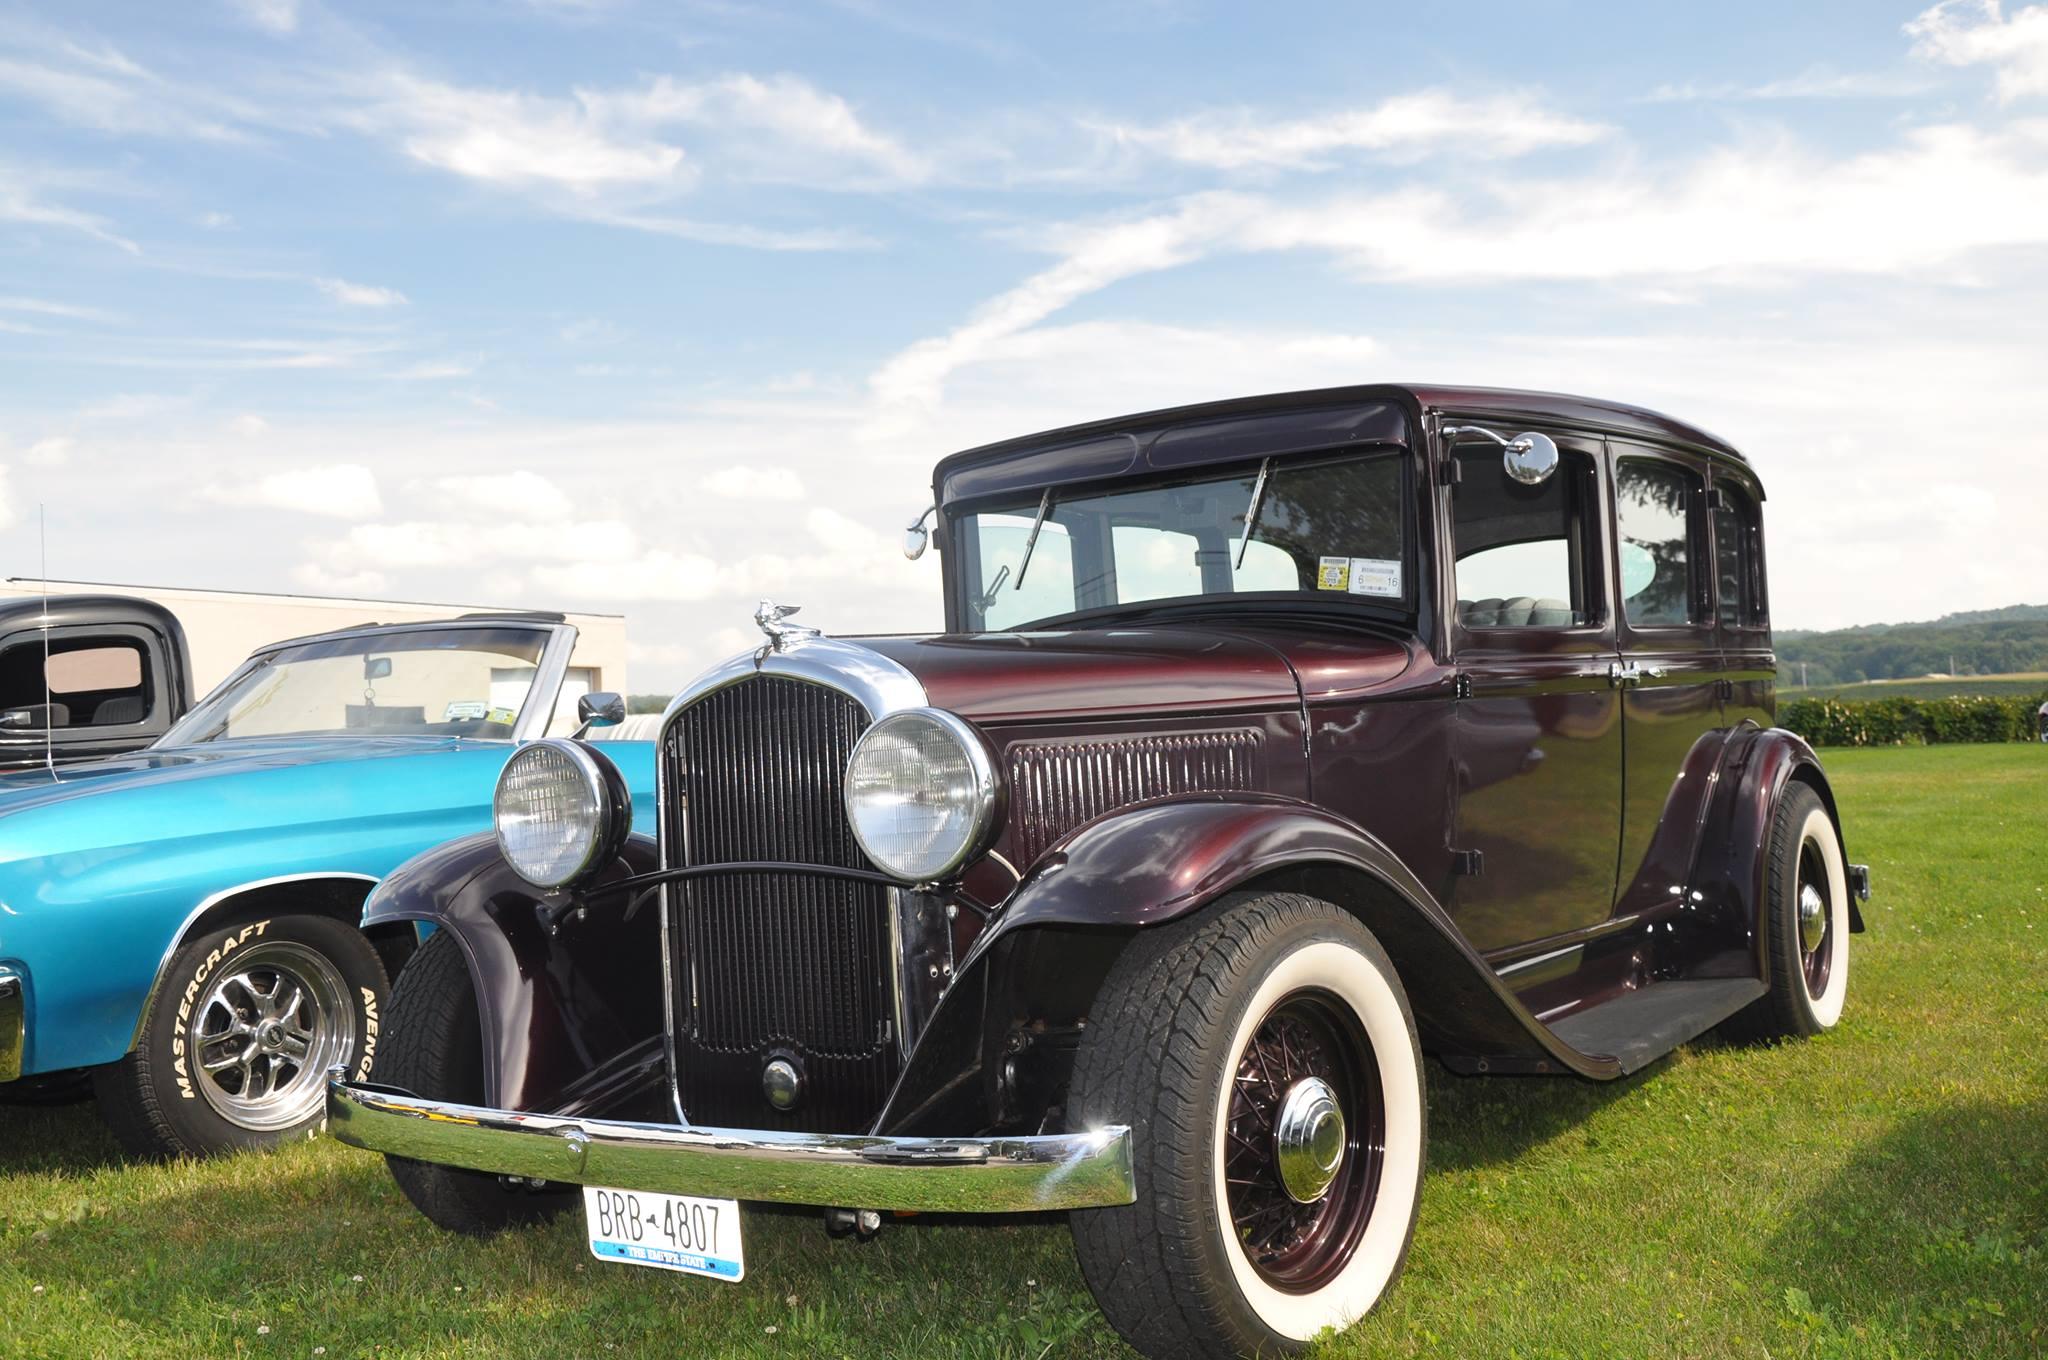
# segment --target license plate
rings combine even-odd
[[[584,1193],[589,1249],[600,1260],[680,1271],[735,1282],[744,1278],[744,1264],[739,1209],[736,1201],[585,1186]]]

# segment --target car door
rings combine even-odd
[[[1496,952],[1597,925],[1608,918],[1613,903],[1623,756],[1619,693],[1611,679],[1618,655],[1609,598],[1601,443],[1555,431],[1562,457],[1557,473],[1538,486],[1509,479],[1497,446],[1459,445],[1448,513],[1455,598],[1450,628],[1460,695],[1454,702],[1451,739],[1455,783],[1453,912],[1463,933],[1481,951]]]
[[[1611,444],[1620,665],[1616,675],[1623,713],[1623,777],[1621,842],[1615,914],[1622,917],[1669,908],[1686,886],[1698,813],[1725,735],[1722,713],[1723,666],[1710,585],[1705,461],[1690,455],[1624,443]]]

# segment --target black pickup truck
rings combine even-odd
[[[118,755],[150,745],[188,708],[193,699],[190,663],[183,628],[170,610],[144,599],[109,595],[62,595],[0,602],[0,773]]]

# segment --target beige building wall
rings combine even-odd
[[[258,647],[286,639],[367,623],[407,623],[446,619],[467,613],[511,612],[507,607],[189,589],[142,585],[52,580],[47,584],[50,595],[100,594],[133,596],[153,601],[171,610],[181,621],[190,651],[195,697],[207,693]],[[622,615],[571,613],[565,617],[578,631],[577,647],[563,691],[564,706],[573,713],[574,699],[587,689],[629,693],[626,665],[626,622]],[[0,584],[0,599],[39,597],[45,592],[41,580],[11,578]]]

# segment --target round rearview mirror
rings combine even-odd
[[[1551,438],[1541,433],[1523,432],[1505,445],[1504,462],[1507,475],[1516,481],[1528,485],[1539,485],[1547,481],[1557,470],[1560,460],[1559,450]]]
[[[926,521],[935,513],[937,506],[925,510],[906,528],[903,543],[903,550],[905,557],[913,561],[919,559],[927,549],[929,542],[929,532]]]

